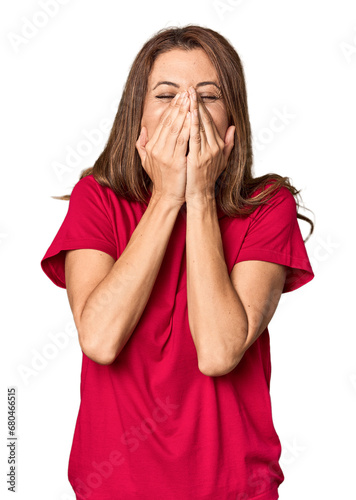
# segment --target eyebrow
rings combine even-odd
[[[152,90],[154,90],[160,85],[171,85],[177,88],[179,88],[179,85],[173,82],[167,81],[159,81]],[[215,85],[220,91],[221,89],[217,84],[217,83],[213,81],[203,81],[205,82],[201,82],[196,85],[196,88],[208,85]]]

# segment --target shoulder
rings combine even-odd
[[[95,178],[93,174],[89,174],[79,180],[74,186],[71,193],[70,200],[77,201],[83,201],[87,200],[94,203],[108,205],[110,197],[114,194],[110,187],[101,185]]]
[[[272,192],[272,197],[269,194],[267,203],[262,203],[261,206],[267,205],[268,206],[275,206],[281,203],[283,203],[292,207],[296,207],[296,201],[291,191],[285,186],[281,186],[283,187],[276,188],[276,190]],[[256,196],[262,192],[262,187],[258,187],[255,191],[252,192],[251,197],[252,198]],[[267,183],[263,190],[264,192],[271,186],[275,184],[274,180],[270,181],[272,182]]]
[[[102,187],[94,177],[92,173],[78,180],[77,182],[74,186],[72,190],[72,194],[75,193],[80,193],[84,192],[89,191],[99,192],[100,188],[102,188]]]
[[[110,192],[113,193],[110,188],[103,186],[96,180],[92,174],[90,174],[78,180],[74,186],[70,195],[69,206],[70,210],[79,213],[81,218],[84,213],[97,214],[102,213],[109,217],[112,211],[112,204],[110,200]]]
[[[282,223],[290,223],[292,220],[297,218],[297,207],[295,198],[291,192],[287,187],[283,186],[278,188],[273,192],[271,198],[269,194],[267,199],[260,204],[250,216],[250,220],[255,221],[267,219],[271,223],[273,218],[273,222]],[[262,188],[257,188],[250,197],[252,198],[262,192]],[[272,181],[265,186],[264,191],[275,182]]]
[[[142,216],[148,205],[135,201],[128,200],[116,192],[108,185],[104,185],[97,181],[93,174],[89,174],[79,180],[75,185],[72,191],[70,199],[70,204],[78,210],[87,211],[94,213],[103,212],[112,221],[117,220],[118,216],[123,220],[127,218],[127,214],[132,214],[134,220]]]

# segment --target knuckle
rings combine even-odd
[[[179,127],[176,125],[172,125],[170,129],[170,133],[174,135],[177,135],[179,132]]]
[[[149,150],[151,156],[153,157],[151,158],[157,158],[159,156],[159,152],[157,148],[158,147],[153,146],[150,150],[150,152]]]
[[[160,158],[160,164],[165,167],[169,167],[170,163],[170,158],[167,158],[167,156],[163,155]]]
[[[197,134],[192,135],[192,140],[193,138],[194,142],[199,143],[201,142],[201,137],[199,133],[195,133]]]
[[[171,126],[172,122],[172,118],[169,114],[168,116],[164,118],[163,122],[163,126],[167,127]]]
[[[186,141],[184,136],[180,135],[177,139],[177,144],[180,146],[184,145]]]
[[[159,124],[162,126],[164,126],[167,120],[167,119],[169,116],[169,115],[165,113],[161,115],[159,120]]]

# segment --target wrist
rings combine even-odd
[[[211,210],[216,211],[216,207],[217,205],[215,195],[214,193],[207,193],[191,196],[186,198],[187,210],[194,211],[201,211],[205,212]]]
[[[181,208],[185,201],[171,196],[164,195],[160,193],[153,191],[152,195],[150,199],[150,203],[155,205],[159,205],[162,209],[167,210],[179,211]]]

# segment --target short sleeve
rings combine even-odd
[[[109,254],[116,260],[117,258],[117,249],[114,236],[113,225],[108,212],[102,188],[92,176],[86,176],[78,181],[72,191],[66,216],[55,237],[41,261],[41,267],[44,272],[52,281],[56,285],[62,288],[66,288],[65,280],[64,263],[65,251],[73,249],[93,249],[100,250]]]
[[[293,291],[312,280],[314,276],[297,219],[297,208],[295,199],[291,192],[285,187],[281,187],[272,197],[266,205],[259,206],[251,216],[251,221],[235,263],[248,260],[257,260],[266,261],[288,266],[285,284],[282,293]]]

